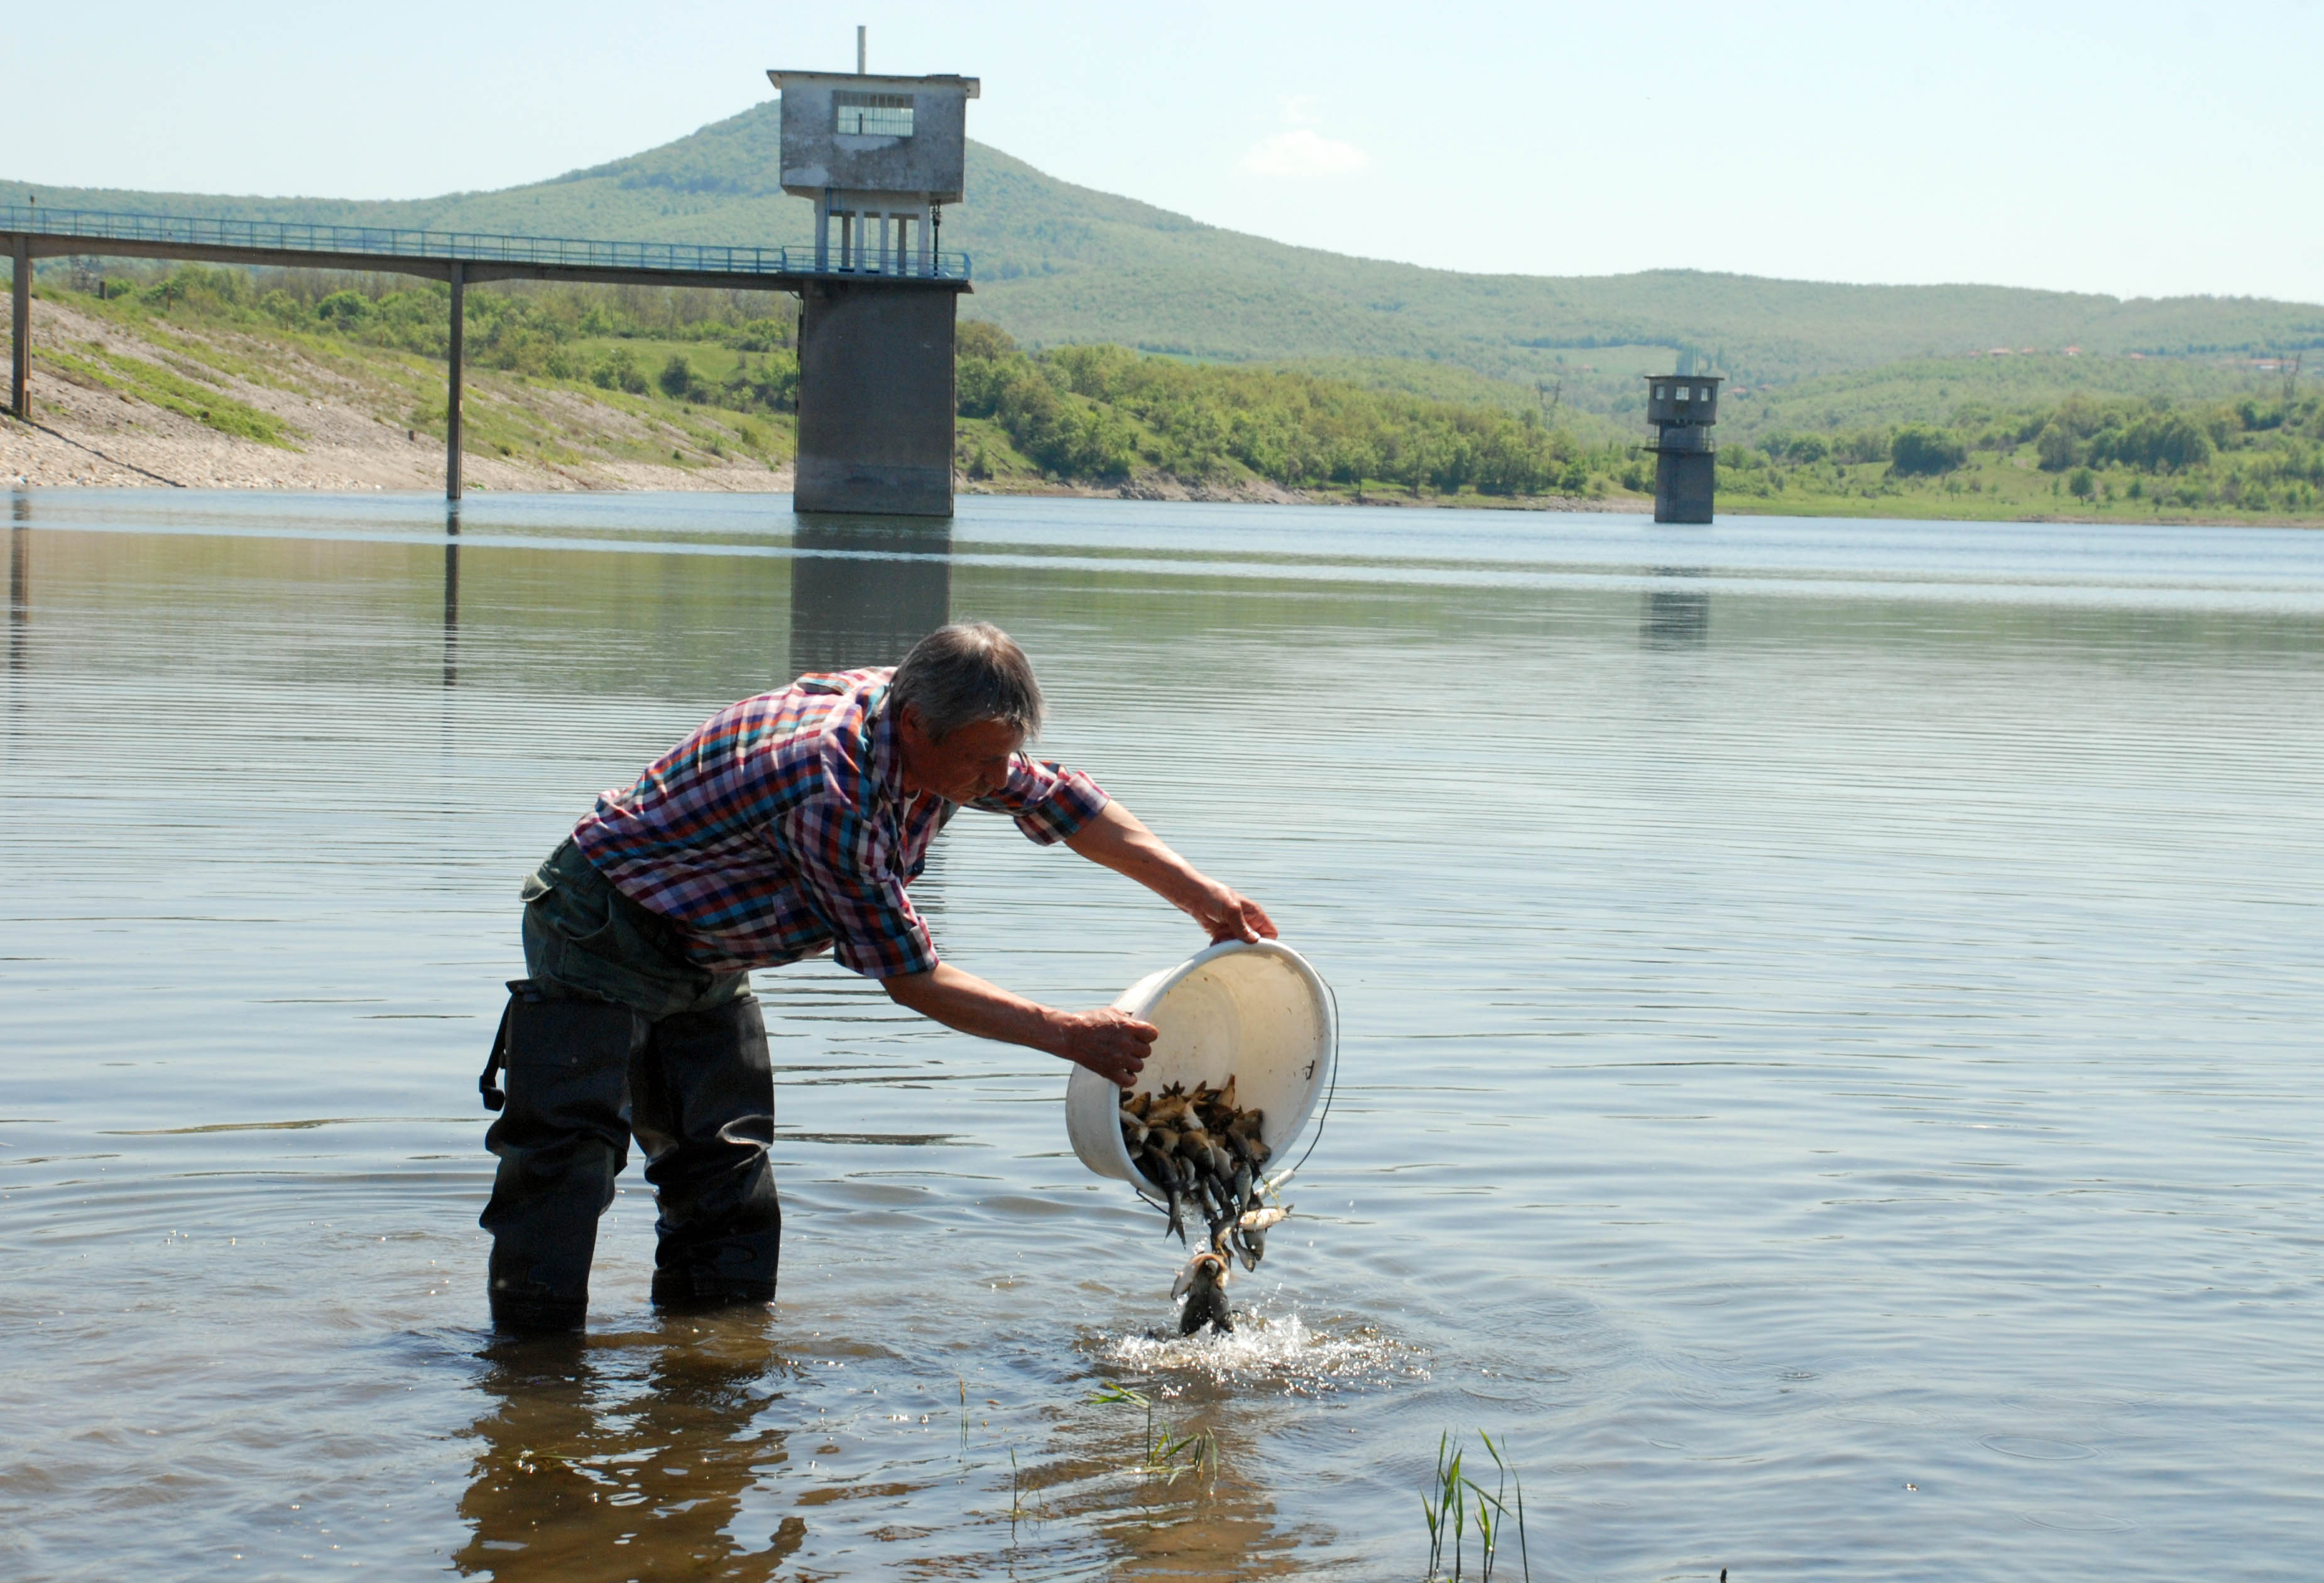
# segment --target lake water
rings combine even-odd
[[[1,1573],[12,1578],[1418,1577],[1439,1435],[1508,1437],[1536,1578],[2257,1579],[2310,1570],[2324,1531],[2324,1117],[2314,1093],[2324,1002],[2324,535],[2260,529],[1728,520],[1706,530],[1607,517],[966,499],[950,532],[793,523],[779,499],[486,497],[457,520],[420,501],[80,492],[13,497],[0,836]],[[918,1023],[826,962],[759,975],[777,1059],[787,1256],[772,1315],[660,1321],[646,1303],[653,1212],[634,1165],[604,1233],[586,1342],[494,1345],[484,1326],[481,1061],[518,954],[516,883],[584,810],[715,708],[810,667],[886,658],[944,616],[996,619],[1027,644],[1053,700],[1049,753],[1084,767],[1204,868],[1259,897],[1337,989],[1346,1035],[1336,1104],[1230,1340],[1160,1343],[1177,1247],[1124,1188],[1085,1173],[1065,1145],[1062,1063]],[[954,824],[918,893],[948,958],[1028,995],[1093,1005],[1202,943],[1184,920],[1117,879],[973,815]],[[1214,1474],[1142,1475],[1143,1414],[1089,1398],[1109,1381],[1150,1392],[1170,1429],[1216,1434]]]

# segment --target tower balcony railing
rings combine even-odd
[[[924,272],[916,254],[906,257],[901,269],[847,268],[829,255],[820,269],[813,246],[740,247],[708,244],[540,237],[396,227],[329,225],[50,208],[31,205],[0,205],[0,231],[88,242],[90,254],[102,254],[105,242],[131,242],[149,248],[176,244],[199,248],[691,274],[885,276],[961,280],[971,278],[972,260],[966,252],[933,253]]]

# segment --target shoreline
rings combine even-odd
[[[284,367],[259,368],[231,336],[175,332],[180,346],[143,338],[61,302],[48,301],[36,327],[29,422],[0,413],[0,489],[135,488],[442,495],[443,439],[410,405],[439,376],[416,366],[383,383],[378,373],[320,353],[292,352]],[[739,416],[711,408],[659,411],[482,370],[466,387],[471,445],[463,451],[463,474],[470,493],[668,492],[789,493],[796,475],[791,463],[743,454],[728,425],[744,426]],[[957,494],[1223,503],[1634,515],[1651,511],[1650,495],[1552,496],[1425,495],[1343,488],[1293,490],[1257,478],[1210,483],[1149,473],[1111,485],[1019,478],[957,480]],[[1849,517],[1868,520],[2316,528],[2316,520],[2254,514],[1978,511],[1963,499],[1862,502],[1821,495],[1788,500],[1738,493],[1720,500],[1720,516]],[[515,413],[560,431],[554,458],[484,441],[493,415]],[[272,424],[296,442],[274,444],[224,431],[196,415],[210,391],[251,421]],[[93,354],[169,383],[182,393],[165,406],[131,381],[108,376]]]
[[[1362,507],[1418,511],[1459,510],[1551,515],[1644,516],[1653,504],[1648,497],[1541,497],[1380,498],[1180,484],[1164,489],[1143,483],[1114,488],[1051,483],[1021,489],[965,484],[955,492],[962,498],[1129,500],[1157,502]],[[37,478],[22,476],[5,445],[0,445],[0,489],[14,493],[98,488],[180,489],[193,492],[236,493],[260,492],[350,496],[387,494],[441,500],[440,465],[434,479],[416,484],[315,480],[303,483],[262,474],[191,482],[160,477],[124,461],[112,460],[43,428],[42,432],[92,460],[75,476]],[[734,468],[741,477],[632,463],[619,483],[560,474],[558,482],[541,479],[537,469],[500,466],[496,473],[537,474],[500,483],[469,482],[466,494],[644,493],[744,493],[774,495],[792,492],[792,469],[771,474]],[[1958,523],[2136,527],[2257,528],[2314,531],[2324,523],[2277,517],[2104,517],[2060,513],[2003,516],[1931,512],[1865,512],[1818,506],[1772,509],[1757,502],[1718,508],[1718,518],[1780,518],[1937,524]],[[492,457],[466,456],[463,469],[471,480]],[[0,439],[23,427],[0,413]]]

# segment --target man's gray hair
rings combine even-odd
[[[1000,720],[1030,738],[1039,733],[1045,704],[1030,663],[1019,645],[999,628],[985,621],[947,624],[918,642],[896,670],[890,687],[890,699],[899,709],[908,705],[929,737],[940,741],[959,728],[981,721]]]

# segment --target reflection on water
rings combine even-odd
[[[2294,1572],[2324,1440],[2324,1322],[2310,1241],[2324,1204],[2313,1032],[2324,1017],[2324,535],[1737,520],[1671,542],[1642,520],[964,499],[954,525],[769,524],[763,503],[703,499],[326,501],[76,492],[14,502],[0,908],[1,1577],[475,1576],[1413,1577],[1426,1546],[1416,1503],[1444,1432],[1511,1434],[1543,1576],[2251,1578]],[[1171,1336],[1178,1244],[1065,1147],[1056,1062],[936,1030],[825,962],[757,975],[777,1067],[786,1267],[770,1321],[665,1322],[650,1311],[651,1197],[632,1173],[604,1224],[585,1347],[504,1349],[484,1330],[480,1060],[517,957],[513,887],[584,809],[717,708],[798,667],[888,661],[954,612],[993,618],[1027,642],[1055,712],[1046,750],[1084,766],[1202,864],[1261,898],[1338,989],[1346,1038],[1338,1100],[1228,1338]],[[948,959],[1056,1005],[1097,1005],[1197,944],[1181,916],[1000,820],[960,818],[921,898]],[[1152,1395],[1157,1430],[1217,1435],[1215,1475],[1156,1472],[1144,1414],[1090,1399],[1109,1380]]]
[[[446,510],[443,578],[443,686],[447,689],[456,685],[459,610],[459,515],[456,502]]]
[[[896,664],[921,637],[950,620],[952,581],[950,522],[910,518],[890,519],[801,513],[797,518],[792,542],[789,674]]]
[[[1640,641],[1647,649],[1700,648],[1708,642],[1711,610],[1711,594],[1701,588],[1670,588],[1653,586],[1641,593]],[[1656,577],[1685,577],[1694,575],[1683,570],[1656,568]]]
[[[473,1478],[458,1507],[473,1535],[450,1559],[462,1573],[515,1583],[626,1578],[659,1571],[681,1556],[690,1575],[767,1579],[802,1544],[806,1523],[793,1514],[767,1534],[739,1531],[743,1494],[788,1460],[788,1431],[765,1424],[788,1375],[776,1352],[775,1326],[765,1315],[727,1314],[611,1335],[497,1341],[483,1354],[486,1367],[475,1385],[487,1407],[470,1431],[476,1442]]]
[[[9,662],[12,672],[23,668],[29,640],[30,605],[29,572],[31,501],[21,492],[13,497],[10,543]]]

